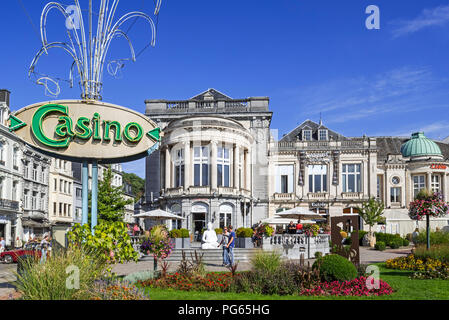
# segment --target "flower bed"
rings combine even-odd
[[[140,289],[132,285],[125,284],[118,281],[117,282],[97,281],[93,287],[89,291],[91,300],[149,300],[149,297]]]
[[[177,290],[192,291],[214,291],[223,292],[228,291],[232,280],[231,274],[213,273],[208,273],[203,276],[201,275],[195,275],[189,276],[178,273],[168,275],[164,278],[154,279],[150,279],[146,281],[139,281],[139,285],[160,288],[171,288]]]
[[[420,259],[416,257],[412,253],[406,257],[402,257],[386,260],[386,267],[392,269],[408,270],[417,271],[434,271],[439,270],[442,268],[449,268],[449,264],[445,262],[441,262],[440,260],[430,258]]]
[[[233,285],[234,281],[239,278],[243,274],[237,274],[234,279],[231,274],[215,273],[208,273],[203,276],[187,276],[176,273],[162,278],[144,281],[139,281],[140,285],[146,287],[180,290],[185,291],[229,292],[234,291]],[[385,282],[379,279],[379,289],[369,289],[366,284],[367,278],[363,276],[350,281],[321,282],[308,289],[302,289],[298,287],[297,295],[316,296],[378,296],[391,294],[394,290]]]
[[[301,292],[300,295],[313,296],[374,296],[389,295],[393,293],[393,290],[389,284],[379,279],[379,289],[369,289],[366,284],[367,278],[362,276],[353,280],[341,282],[337,281],[329,282],[323,282],[311,289],[306,289]]]

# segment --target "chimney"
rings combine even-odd
[[[0,89],[0,103],[2,102],[6,103],[6,104],[9,109],[10,105],[10,94],[11,94],[9,90],[5,89]]]

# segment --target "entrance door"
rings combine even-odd
[[[197,235],[197,239],[195,240],[200,241],[201,239],[201,232],[202,230],[205,226],[205,213],[193,213],[193,218],[194,234]]]

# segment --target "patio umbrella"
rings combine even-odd
[[[187,219],[185,218],[160,209],[155,209],[157,210],[153,210],[139,214],[134,215],[133,217],[136,218],[146,218],[156,220],[183,220]]]
[[[276,215],[282,218],[297,219],[295,220],[302,219],[309,219],[322,220],[326,219],[325,215],[317,213],[316,213],[305,208],[300,207],[296,207],[285,211],[276,213]]]

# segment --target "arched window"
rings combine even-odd
[[[6,151],[5,144],[2,142],[0,142],[0,165],[5,165]]]

